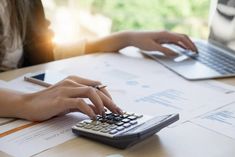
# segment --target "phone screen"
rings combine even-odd
[[[31,76],[31,78],[42,81],[44,82],[52,85],[57,83],[66,78],[66,75],[55,71],[47,71],[37,74]]]
[[[37,74],[39,75],[32,76],[32,78],[37,79],[43,81],[45,80],[45,73],[41,73],[43,74]]]

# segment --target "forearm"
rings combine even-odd
[[[0,117],[15,117],[20,118],[21,114],[23,110],[24,109],[20,107],[22,107],[24,103],[23,98],[23,93],[18,92],[4,89],[0,89]]]
[[[114,33],[108,36],[91,41],[87,41],[85,51],[85,53],[104,52],[117,52],[117,51],[130,45],[129,43],[130,39],[129,40],[130,34],[129,36],[130,32],[117,32],[119,33]]]

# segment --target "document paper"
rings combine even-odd
[[[193,120],[191,121],[201,126],[219,133],[229,137],[235,139],[235,102],[228,104],[217,109],[209,112]]]
[[[213,81],[203,81],[191,82],[183,79],[156,62],[152,60],[131,58],[122,55],[114,54],[104,54],[91,57],[82,57],[71,63],[73,66],[59,71],[66,75],[76,75],[95,80],[103,81],[101,82],[106,85],[112,96],[115,103],[125,111],[156,116],[172,113],[180,113],[180,121],[174,125],[172,127],[214,110],[220,107],[235,101],[235,89],[234,87]],[[9,130],[5,131],[5,137],[3,131],[0,141],[0,150],[5,152],[14,156],[30,156],[57,145],[75,137],[70,130],[72,126],[82,119],[88,118],[81,114],[78,113],[56,118],[39,124],[24,124],[22,127],[22,122],[14,122],[14,126],[21,129],[11,134],[8,134],[13,130],[12,125],[8,125]],[[11,87],[27,93],[42,90],[43,88],[24,81],[22,76],[9,82]]]
[[[59,144],[61,144],[71,139],[75,138],[75,135],[72,133],[71,128],[74,125],[87,117],[78,113],[72,113],[65,116],[58,117],[45,122],[39,123],[33,123],[25,122],[25,124],[22,123],[21,125],[16,128],[7,131],[3,133],[0,133],[0,150],[9,154],[13,156],[20,157],[26,157],[31,156],[48,149],[55,146]]]
[[[102,81],[103,84],[105,84],[112,95],[113,99],[122,109],[130,112],[134,112],[151,115],[159,115],[173,113],[180,113],[180,121],[171,126],[184,122],[218,107],[235,101],[235,88],[232,86],[210,80],[211,81],[198,81],[194,82],[186,80],[165,68],[154,60],[146,59],[132,58],[116,54],[105,54],[107,55],[96,56],[92,64],[87,64],[84,69],[72,68],[60,71],[63,73],[77,75]],[[84,67],[84,65],[79,65],[79,67]]]

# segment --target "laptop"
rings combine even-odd
[[[172,44],[168,44],[164,45],[178,53],[178,55],[173,57],[166,57],[156,52],[151,52],[153,53],[143,51],[144,54],[154,59],[163,65],[179,75],[188,80],[201,80],[205,79],[218,78],[231,77],[235,76],[235,0],[218,0],[216,8],[213,11],[212,21],[210,27],[210,32],[208,41],[200,40],[193,40],[198,49],[199,53],[198,55],[192,55],[192,53],[177,46]]]

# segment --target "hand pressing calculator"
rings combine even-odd
[[[125,113],[121,115],[111,113],[107,113],[104,117],[100,116],[97,116],[97,120],[89,120],[91,119],[84,120],[78,123],[72,127],[72,130],[75,134],[99,141],[100,142],[119,148],[123,149],[130,146],[135,144],[144,139],[154,134],[159,131],[163,128],[173,123],[179,119],[179,114],[173,114],[162,116],[151,117],[146,115],[135,114]]]

